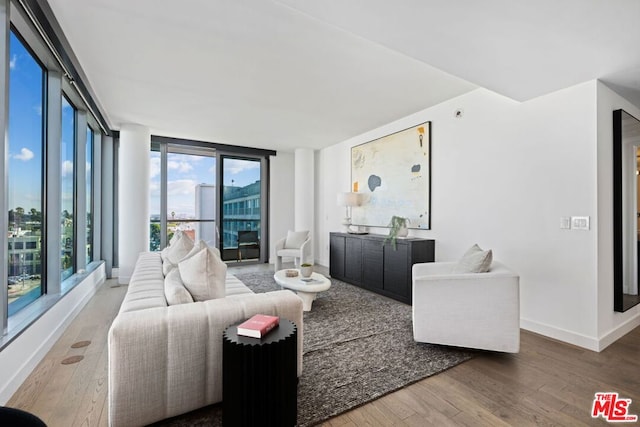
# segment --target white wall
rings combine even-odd
[[[640,106],[635,106],[601,83],[597,84],[597,120],[598,158],[598,214],[599,218],[598,241],[598,290],[597,299],[599,316],[598,321],[598,335],[601,339],[600,348],[605,347],[640,324],[640,305],[634,307],[623,313],[613,312],[613,197],[612,193],[613,187],[612,150],[613,144],[612,131],[613,127],[612,112],[618,109],[623,109],[636,118],[640,118]]]
[[[269,259],[270,264],[275,262],[275,254],[274,247],[276,242],[280,239],[286,236],[288,230],[293,230],[294,226],[294,154],[286,152],[278,151],[277,156],[270,156],[270,187],[269,222],[269,248],[270,252]]]
[[[104,282],[106,277],[105,272],[105,264],[101,263],[99,267],[90,273],[58,302],[40,317],[12,342],[0,352],[0,405],[5,405],[22,383],[61,336],[71,322]]]
[[[436,260],[456,260],[473,243],[493,249],[495,258],[504,262],[521,275],[521,316],[523,328],[589,348],[597,349],[597,302],[596,259],[597,210],[596,187],[596,82],[592,81],[522,103],[517,103],[484,89],[477,90],[322,150],[317,157],[317,207],[319,214],[316,251],[319,263],[328,265],[328,232],[340,230],[342,211],[335,203],[336,192],[350,189],[350,147],[426,121],[432,121],[432,231],[412,230],[410,235],[436,239]],[[591,229],[587,231],[560,230],[560,217],[577,215],[591,217]],[[454,111],[460,107],[465,111],[461,119],[454,118]],[[385,235],[387,229],[371,230]]]

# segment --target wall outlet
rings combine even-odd
[[[571,229],[571,217],[561,217],[560,224],[560,229]]]
[[[590,228],[590,217],[588,216],[572,216],[571,219],[571,228],[577,230],[589,230]]]

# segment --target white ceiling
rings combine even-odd
[[[148,125],[153,134],[288,151],[298,147],[322,148],[482,86],[520,102],[585,81],[599,78],[640,106],[640,0],[484,0],[429,1],[341,0],[183,0],[56,0],[49,3],[76,54],[113,130],[125,123]]]

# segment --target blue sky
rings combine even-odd
[[[9,117],[9,208],[23,207],[27,213],[32,208],[41,211],[42,189],[42,172],[43,150],[42,146],[43,130],[42,116],[43,108],[44,71],[27,50],[15,34],[11,31],[10,46]],[[74,109],[65,98],[62,98],[62,186],[63,193],[62,208],[73,212],[73,161],[75,117]]]
[[[10,42],[9,125],[8,129],[9,141],[9,189],[8,200],[10,210],[20,206],[28,213],[32,207],[41,211],[42,187],[42,130],[43,70],[12,32]]]

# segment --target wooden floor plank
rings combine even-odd
[[[640,326],[600,353],[594,352],[524,331],[521,335],[521,351],[517,355],[481,352],[473,359],[437,375],[425,379],[326,421],[321,425],[330,427],[392,426],[513,426],[544,425],[595,426],[610,425],[602,419],[592,419],[590,413],[595,391],[617,391],[624,397],[633,399],[631,412],[640,415]],[[65,426],[93,426],[104,427],[108,426],[107,381],[107,333],[126,291],[126,287],[112,287],[108,283],[102,286],[7,404],[39,415],[50,427]],[[85,359],[74,365],[62,365],[60,361],[71,355],[83,355]],[[70,349],[71,343],[90,339],[89,347]],[[248,267],[258,272],[270,267],[266,265]]]

